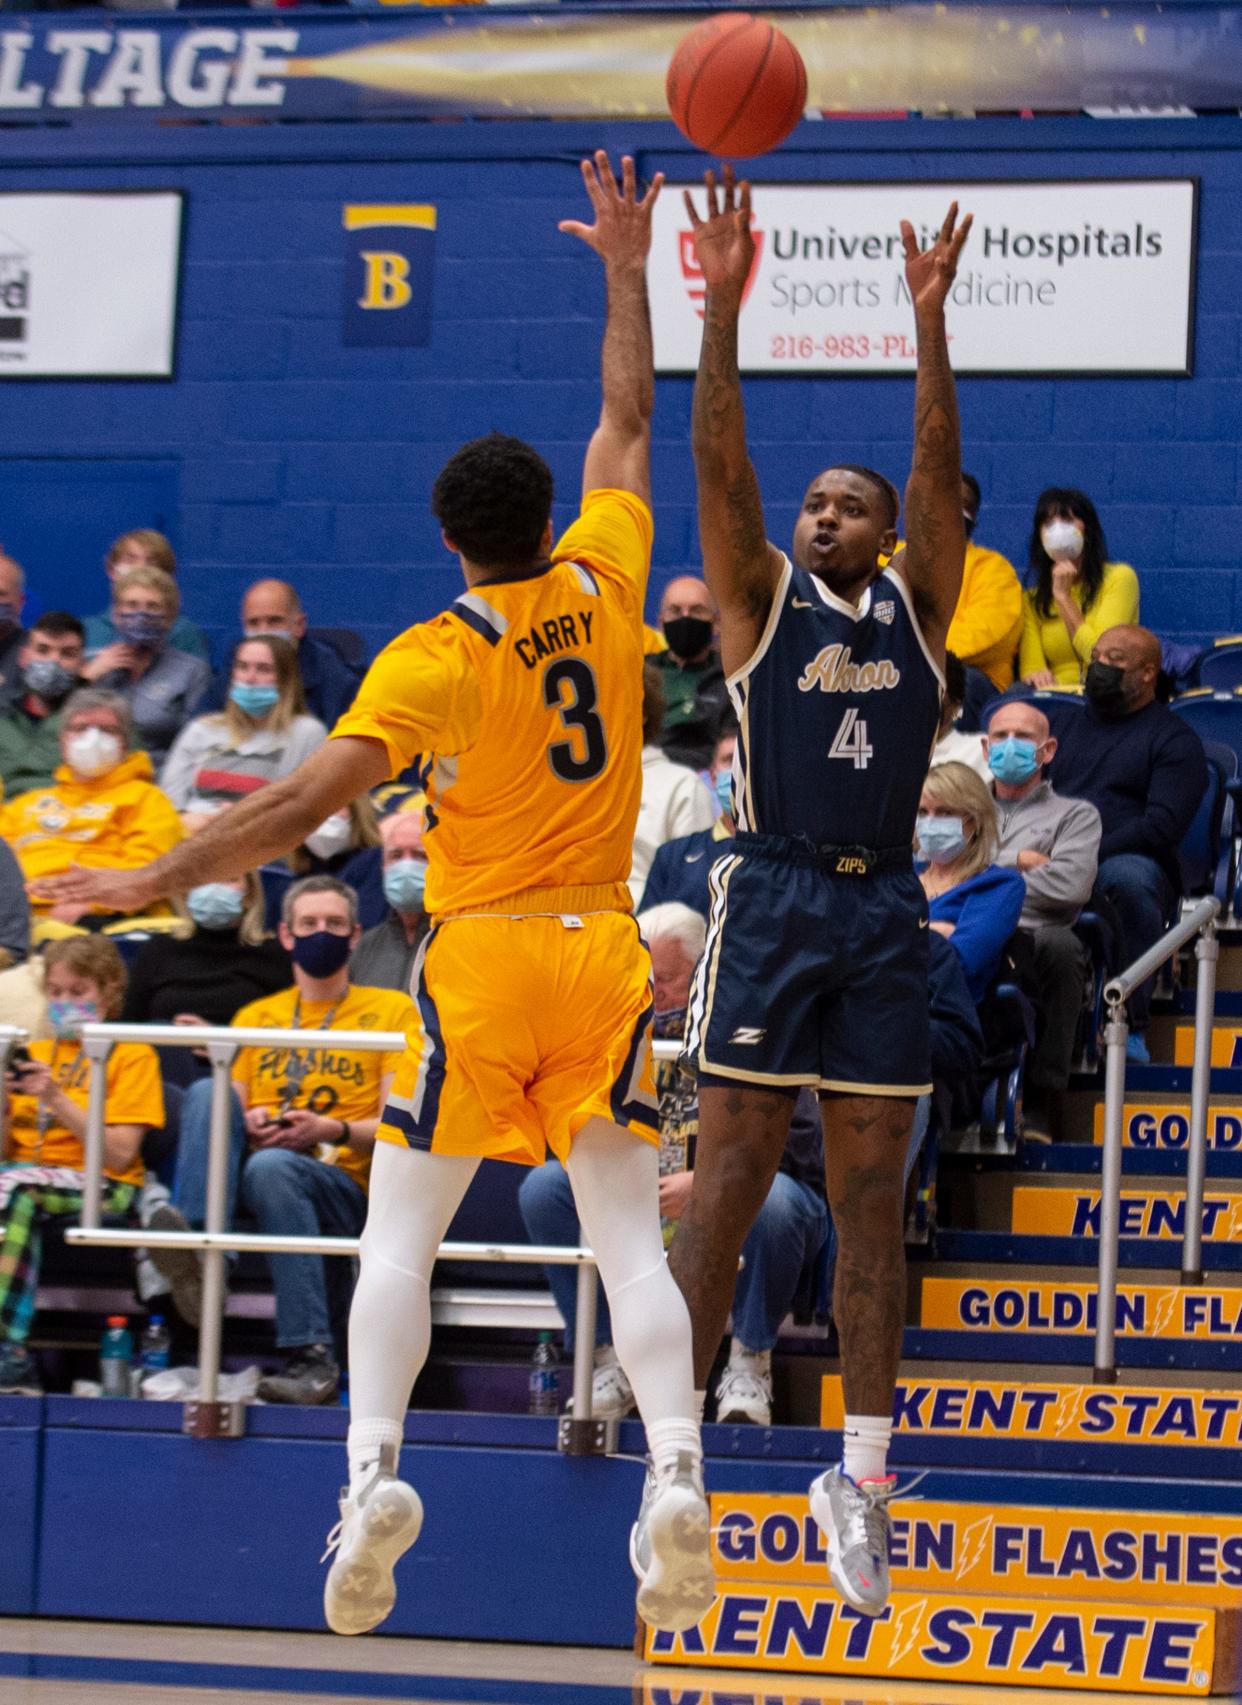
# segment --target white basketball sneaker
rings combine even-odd
[[[324,1585],[324,1616],[331,1630],[344,1636],[368,1633],[385,1620],[395,1606],[396,1592],[393,1570],[396,1562],[418,1539],[423,1519],[422,1502],[414,1488],[395,1478],[396,1450],[385,1446],[374,1474],[354,1499],[345,1488],[339,1501],[340,1520],[330,1534],[322,1561],[336,1553]]]
[[[631,1533],[630,1552],[632,1566],[639,1582],[636,1603],[639,1616],[656,1630],[679,1632],[695,1626],[711,1607],[717,1594],[711,1555],[709,1510],[703,1487],[701,1471],[687,1453],[680,1454],[674,1469],[657,1478],[649,1463],[639,1514]]]

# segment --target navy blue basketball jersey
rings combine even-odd
[[[891,568],[881,574],[854,608],[786,559],[765,629],[752,659],[727,682],[740,725],[734,773],[736,823],[740,830],[808,840],[815,844],[895,848],[911,844],[918,803],[938,727],[943,679],[923,640],[907,585]]]

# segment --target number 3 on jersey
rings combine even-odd
[[[605,727],[596,709],[598,693],[593,669],[579,657],[561,658],[547,666],[543,676],[543,697],[546,707],[559,710],[561,724],[574,738],[552,744],[548,749],[548,760],[553,773],[564,782],[575,783],[589,781],[601,774],[607,762],[608,751]]]
[[[875,749],[867,743],[867,726],[865,721],[860,720],[857,709],[851,708],[846,710],[834,737],[828,753],[829,758],[851,760],[856,770],[866,770]]]

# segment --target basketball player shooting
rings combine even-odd
[[[614,1339],[646,1424],[651,1470],[630,1542],[641,1616],[659,1629],[687,1629],[708,1611],[714,1592],[687,1307],[666,1266],[658,1210],[658,1113],[650,1064],[651,964],[633,918],[627,884],[641,785],[642,609],[651,556],[650,437],[654,375],[645,267],[660,176],[640,199],[628,156],[619,186],[603,151],[581,165],[595,221],[560,225],[600,255],[607,283],[600,420],[585,453],[581,515],[553,546],[551,472],[530,445],[496,434],[463,446],[439,473],[432,500],[448,548],[459,556],[468,589],[443,615],[409,629],[376,658],[354,702],[325,745],[288,778],[269,785],[140,873],[77,872],[58,880],[57,896],[127,911],[209,880],[239,875],[290,849],[358,794],[402,772],[420,753],[430,753],[427,904],[434,921],[412,976],[419,1013],[379,1128],[350,1331],[349,1479],[325,1588],[325,1618],[337,1633],[362,1634],[381,1623],[395,1604],[394,1564],[418,1537],[424,1511],[416,1490],[396,1476],[405,1414],[431,1338],[429,1281],[438,1246],[483,1156],[538,1165],[550,1150],[564,1162],[611,1307]]]
[[[812,1484],[811,1510],[826,1538],[832,1582],[856,1611],[878,1616],[889,1594],[887,1454],[906,1308],[903,1168],[917,1097],[930,1089],[926,906],[911,860],[918,799],[938,723],[945,641],[964,570],[959,424],[945,329],[944,305],[971,222],[951,207],[933,244],[921,253],[910,224],[901,227],[918,340],[914,457],[905,495],[906,549],[883,571],[878,560],[897,544],[898,494],[884,477],[864,467],[829,466],[809,486],[793,537],[793,562],[767,540],[757,479],[747,451],[737,353],[738,317],[754,254],[749,187],[725,167],[722,184],[706,173],[706,220],[685,196],[707,292],[692,425],[704,574],[721,610],[721,654],[740,729],[734,772],[736,840],[712,869],[710,927],[691,1002],[686,1049],[700,1076],[700,1123],[693,1190],[670,1251],[670,1264],[691,1308],[700,1392],[725,1327],[742,1244],[777,1170],[799,1086],[820,1092],[828,1194],[839,1242],[834,1301],[845,1392],[844,1460]]]

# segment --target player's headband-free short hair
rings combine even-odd
[[[887,511],[887,524],[892,527],[897,527],[900,510],[900,496],[896,487],[886,476],[871,468],[863,465],[839,463],[832,463],[827,466],[836,470],[853,474],[863,479],[877,490],[884,500]]]
[[[538,559],[552,507],[554,490],[552,473],[543,458],[525,441],[495,431],[462,446],[445,464],[433,485],[431,509],[451,546],[474,565],[501,571],[527,569]]]

